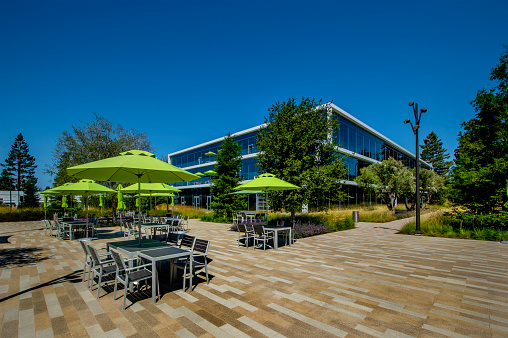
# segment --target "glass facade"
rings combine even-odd
[[[339,130],[334,134],[337,145],[343,148],[378,161],[386,160],[391,157],[395,159],[403,162],[406,167],[413,168],[415,167],[415,160],[395,149],[377,137],[360,128],[341,116],[335,116],[338,118]]]
[[[206,153],[211,152],[217,154],[221,146],[222,142],[218,142],[213,144],[207,145],[190,151],[175,155],[171,157],[171,164],[172,164],[178,167],[186,167],[204,164],[215,161],[217,156],[207,156]],[[246,134],[234,137],[235,141],[241,146],[242,151],[242,155],[252,154],[258,152],[256,141],[257,130]]]
[[[375,135],[352,122],[335,110],[333,116],[338,120],[339,129],[334,135],[337,146],[373,160],[369,161],[358,159],[352,156],[344,156],[343,158],[347,171],[346,181],[353,181],[360,173],[360,169],[369,166],[372,162],[385,160],[391,157],[404,163],[405,167],[414,168],[415,160],[384,141]],[[216,161],[216,156],[210,156],[204,155],[208,152],[218,153],[223,142],[219,141],[215,143],[206,145],[171,156],[171,164],[183,168],[192,173],[203,172],[216,169],[212,162]],[[175,198],[175,202],[203,208],[208,208],[211,201],[210,190],[208,186],[211,182],[211,177],[203,177],[195,181],[172,184],[176,187],[185,187],[179,195]],[[366,192],[354,184],[348,183],[344,187],[348,197],[340,201],[329,201],[330,206],[341,206],[346,207],[359,204],[370,205],[378,203],[374,195]],[[256,154],[258,150],[256,139],[258,129],[233,138],[239,143],[242,155]],[[257,156],[242,159],[242,166],[239,173],[241,180],[252,180],[261,172],[256,165]],[[256,196],[249,196],[249,205],[256,205]],[[185,169],[196,165],[198,168]]]

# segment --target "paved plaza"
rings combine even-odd
[[[265,251],[236,245],[237,233],[228,231],[230,226],[191,220],[191,235],[211,241],[209,257],[213,259],[209,269],[211,280],[208,286],[202,274],[198,275],[193,293],[181,291],[181,279],[172,285],[162,285],[162,299],[153,305],[149,291],[129,297],[126,310],[122,311],[122,291],[113,299],[112,285],[106,285],[98,301],[81,280],[84,256],[78,241],[62,241],[45,236],[42,222],[0,223],[0,236],[11,236],[8,243],[0,244],[0,305],[1,337],[102,337],[163,337],[170,336],[193,337],[240,337],[244,336],[293,337],[508,337],[508,245],[495,242],[399,235],[395,234],[404,221],[396,221],[384,224],[362,223],[355,229],[297,240],[295,244]],[[100,240],[92,242],[92,246],[105,247],[106,242],[120,239],[117,228],[100,229]]]

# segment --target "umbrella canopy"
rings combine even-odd
[[[177,182],[184,182],[194,180],[200,177],[162,161],[158,160],[155,155],[145,151],[137,150],[131,150],[120,154],[119,156],[104,159],[72,167],[67,168],[68,175],[76,177],[94,179],[102,181],[108,181],[138,183]],[[139,243],[141,246],[141,216],[138,221],[139,233]],[[138,213],[141,213],[140,206],[138,206]],[[142,197],[138,196],[138,201]]]
[[[152,154],[145,151],[137,150],[133,150],[122,153],[118,156],[104,159],[72,167],[66,169],[70,176],[93,179],[100,181],[126,182],[133,183],[180,182],[190,181],[199,178],[198,176],[159,160]]]
[[[268,191],[277,191],[290,190],[301,189],[297,186],[277,178],[272,174],[266,173],[257,177],[257,178],[239,186],[234,188],[234,190],[240,190],[265,191],[266,195],[266,200],[268,200]],[[268,210],[266,210],[266,219],[268,225]]]
[[[143,197],[169,197],[174,196],[174,193],[166,192],[168,193],[151,193],[153,194],[141,193],[142,198]]]
[[[198,172],[196,173],[194,174],[200,177],[205,176],[203,173],[200,172]]]
[[[118,201],[117,208],[119,210],[125,210],[126,208],[125,201],[124,203],[123,196],[123,191],[122,193],[123,186],[120,184],[119,184],[116,189],[117,191],[117,197]]]
[[[204,173],[204,174],[208,176],[216,176],[217,174],[218,173],[212,170],[209,170]]]
[[[66,184],[56,188],[51,189],[54,191],[60,192],[63,194],[84,195],[88,195],[108,193],[117,193],[114,190],[99,184],[92,180],[88,179],[83,179],[75,183]]]
[[[140,192],[143,194],[148,194],[152,193],[152,196],[154,196],[154,193],[177,193],[182,191],[164,183],[146,183],[136,184],[138,183],[132,185],[121,190],[124,193],[133,194],[137,194]]]
[[[48,203],[47,195],[44,195],[44,208],[47,208],[49,206]]]
[[[216,156],[217,154],[211,151],[208,152],[204,154],[207,156]]]
[[[301,189],[297,186],[282,180],[275,177],[275,175],[268,173],[266,173],[261,175],[257,178],[239,186],[234,188],[234,190],[248,190],[271,191],[277,191],[288,190]]]
[[[103,194],[99,195],[99,206],[102,208],[104,204],[103,201],[103,195],[101,195]]]
[[[264,193],[264,191],[248,190],[240,190],[242,191],[238,191],[230,193],[229,195],[236,194],[260,194]]]

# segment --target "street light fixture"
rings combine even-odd
[[[428,109],[422,108],[418,113],[418,103],[409,102],[409,107],[413,107],[413,111],[415,119],[415,123],[414,126],[409,118],[404,121],[405,124],[410,124],[412,129],[415,136],[416,152],[416,230],[415,234],[418,235],[424,234],[423,233],[420,228],[420,191],[419,162],[419,148],[418,131],[420,123],[421,115],[422,113],[426,113]]]

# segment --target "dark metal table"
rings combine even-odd
[[[165,260],[169,260],[171,264],[170,272],[171,280],[173,279],[173,273],[174,269],[173,264],[174,259],[179,258],[186,257],[193,256],[191,251],[171,246],[164,247],[158,248],[152,250],[148,250],[139,252],[138,255],[140,257],[152,261],[152,272],[155,276],[152,277],[152,300],[154,304],[156,301],[156,289],[158,281],[158,272],[156,266],[157,262]],[[192,257],[191,257],[190,262],[190,284],[191,286],[190,291],[192,291]]]

